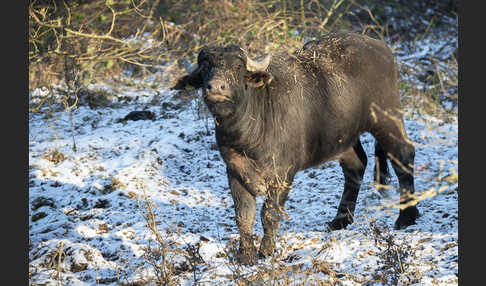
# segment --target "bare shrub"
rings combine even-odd
[[[151,267],[155,274],[155,281],[156,285],[179,285],[179,275],[184,274],[191,274],[195,285],[198,283],[199,277],[198,266],[205,264],[204,260],[199,253],[200,244],[192,245],[187,242],[185,247],[181,247],[171,241],[171,236],[175,234],[180,234],[180,231],[172,231],[169,225],[167,231],[163,232],[156,227],[162,222],[157,220],[153,208],[155,204],[149,200],[146,194],[145,187],[142,182],[143,197],[139,206],[142,215],[146,223],[146,227],[150,230],[154,238],[155,245],[149,245],[145,247],[143,258]]]
[[[374,241],[375,245],[379,250],[378,256],[380,260],[380,266],[373,275],[376,282],[379,281],[384,285],[411,285],[420,282],[421,278],[420,273],[415,268],[411,272],[410,260],[414,258],[414,250],[411,245],[406,242],[397,242],[396,234],[387,231],[383,228],[372,222],[370,226],[373,233]]]
[[[42,157],[49,161],[50,161],[55,164],[58,164],[62,162],[66,159],[65,155],[63,153],[56,149],[55,149],[50,152],[43,154],[43,156]]]

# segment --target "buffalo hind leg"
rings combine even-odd
[[[388,196],[386,189],[388,188],[390,176],[387,160],[387,155],[380,143],[376,140],[375,147],[375,160],[374,177],[374,181],[378,192],[384,197]]]
[[[237,258],[239,263],[249,265],[254,265],[257,261],[257,250],[253,241],[253,228],[256,211],[256,203],[255,196],[243,187],[239,180],[233,176],[228,172],[229,183],[234,204],[237,226],[239,230],[240,238],[239,252]]]
[[[266,199],[261,212],[261,218],[264,234],[260,248],[260,256],[265,257],[269,257],[275,252],[276,248],[275,240],[280,224],[284,207],[291,187],[292,180],[287,180],[286,183],[278,183],[270,184]]]
[[[402,229],[410,225],[414,224],[419,215],[419,212],[416,206],[416,202],[413,202],[414,186],[414,165],[415,149],[413,144],[408,138],[405,132],[403,121],[401,120],[391,120],[387,122],[382,121],[383,123],[375,134],[373,134],[386,153],[398,178],[400,191],[400,211],[399,216],[394,225],[394,229]]]
[[[339,162],[342,168],[345,178],[344,189],[336,216],[332,221],[327,223],[328,230],[336,230],[344,228],[353,222],[354,213],[359,190],[361,185],[367,162],[367,157],[359,139],[354,146],[343,153],[340,157]]]
[[[396,153],[396,156],[391,157],[391,162],[399,181],[400,193],[400,211],[399,216],[395,223],[394,228],[397,229],[403,229],[410,225],[414,224],[419,215],[419,212],[413,200],[414,188],[414,179],[413,175],[414,169],[414,158],[415,154],[414,145],[407,143],[403,143],[400,147],[400,152]]]

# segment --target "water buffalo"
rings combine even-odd
[[[384,42],[363,35],[342,32],[329,34],[321,39],[309,42],[292,54],[276,53],[251,59],[244,50],[235,45],[224,47],[205,47],[199,52],[196,65],[192,66],[189,74],[179,78],[173,88],[180,90],[190,86],[197,89],[201,87],[204,100],[215,120],[216,141],[225,163],[240,235],[239,261],[244,264],[255,264],[258,253],[252,238],[256,210],[255,195],[267,195],[261,213],[264,234],[259,251],[260,256],[267,257],[275,251],[275,240],[284,206],[295,175],[299,171],[332,160],[338,160],[343,171],[345,180],[344,189],[335,218],[326,225],[330,230],[341,229],[352,223],[357,197],[367,162],[367,157],[359,139],[362,132],[370,132],[375,138],[375,181],[385,186],[389,174],[387,159],[391,162],[399,181],[401,209],[394,228],[400,229],[413,224],[420,213],[410,195],[414,193],[413,165],[415,153],[414,146],[407,137],[403,122],[397,83],[398,69],[391,51]]]

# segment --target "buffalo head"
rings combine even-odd
[[[272,79],[271,74],[267,71],[271,58],[271,54],[254,60],[250,58],[244,50],[234,44],[226,47],[205,47],[199,52],[196,65],[192,66],[186,61],[186,69],[189,74],[184,76],[177,81],[172,89],[181,90],[190,87],[197,89],[202,88],[202,92],[204,100],[209,109],[215,116],[224,117],[229,115],[233,112],[237,102],[244,96],[253,89],[259,89],[270,83]]]

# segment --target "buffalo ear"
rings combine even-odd
[[[201,68],[197,62],[195,65],[191,65],[189,61],[188,60],[184,58],[183,61],[186,70],[188,74],[178,79],[176,83],[171,89],[180,90],[184,90],[188,87],[191,87],[195,89],[199,89],[199,88],[203,87],[203,81],[201,73]]]
[[[169,89],[176,90],[185,90],[188,85],[189,74],[178,79],[176,83]]]
[[[175,84],[171,89],[176,90],[185,90],[190,87],[197,89],[201,88],[203,86],[203,82],[201,77],[199,73],[192,73],[188,75],[186,75],[178,79]]]
[[[246,75],[245,80],[247,85],[251,87],[256,88],[262,87],[266,85],[269,85],[272,80],[273,80],[273,76],[269,73],[265,71],[256,71],[254,72],[250,72]]]

